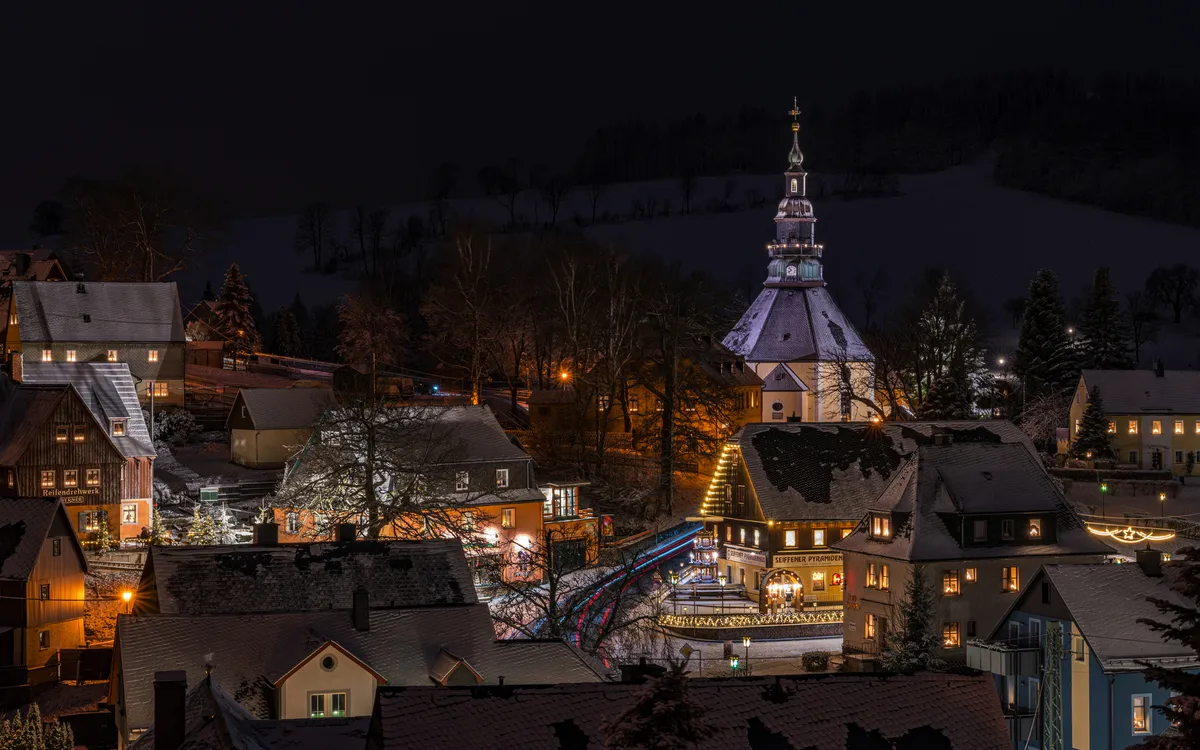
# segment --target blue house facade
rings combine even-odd
[[[1167,619],[1145,598],[1149,596],[1186,602],[1171,589],[1171,565],[1162,565],[1162,552],[1140,549],[1137,564],[1047,565],[1034,577],[988,640],[968,643],[968,665],[993,673],[1014,748],[1041,748],[1045,745],[1048,717],[1051,730],[1060,734],[1065,748],[1128,748],[1169,729],[1167,718],[1155,708],[1164,704],[1171,694],[1143,677],[1141,662],[1194,672],[1200,671],[1198,654],[1176,642],[1166,642],[1137,619]]]

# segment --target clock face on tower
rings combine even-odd
[[[797,274],[797,269],[795,265],[787,265],[785,271],[786,276],[790,278],[795,278]]]

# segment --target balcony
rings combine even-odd
[[[795,241],[791,242],[774,242],[768,245],[769,258],[788,256],[794,256],[798,255],[803,258],[821,258],[823,251],[823,245],[814,243],[809,243]]]
[[[1041,677],[1041,650],[1034,640],[1026,638],[1008,642],[995,642],[979,640],[969,640],[966,645],[966,663],[968,667],[1001,676],[1012,677]]]

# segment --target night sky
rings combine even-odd
[[[886,84],[932,82],[945,76],[1053,66],[1080,73],[1148,70],[1192,74],[1200,68],[1189,47],[1200,13],[1195,4],[1175,2],[1008,2],[977,6],[944,0],[915,3],[685,3],[612,0],[602,3],[510,2],[396,3],[314,2],[62,2],[7,5],[0,41],[6,135],[0,191],[0,238],[8,247],[25,241],[29,214],[39,199],[55,195],[67,175],[110,176],[127,164],[151,164],[171,167],[242,215],[289,212],[306,199],[322,198],[337,203],[385,201],[416,193],[432,164],[453,159],[471,176],[480,164],[515,154],[528,161],[568,161],[595,126],[628,118],[654,118],[730,110],[744,103],[785,108],[794,92],[824,102]]]

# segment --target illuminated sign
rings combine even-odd
[[[1169,540],[1175,538],[1175,532],[1164,529],[1144,529],[1127,526],[1123,528],[1117,527],[1110,527],[1102,528],[1089,525],[1087,530],[1094,535],[1107,537],[1122,543],[1133,544],[1144,542]]]
[[[842,553],[802,553],[798,554],[773,554],[773,565],[778,566],[801,566],[824,565],[842,565]]]

